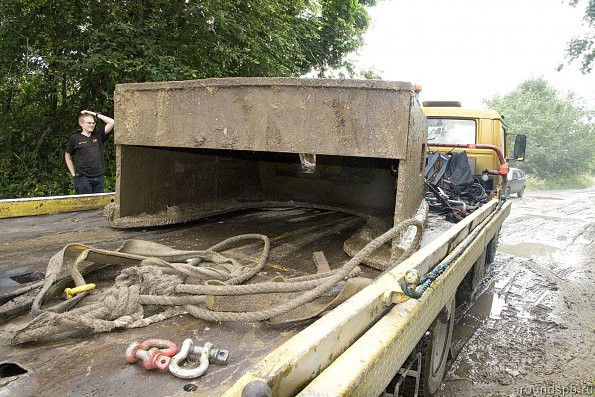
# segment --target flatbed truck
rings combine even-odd
[[[424,218],[423,206],[425,157],[428,150],[426,119],[409,83],[362,81],[247,78],[117,85],[115,96],[117,187],[115,195],[95,196],[100,204],[110,201],[105,210],[69,212],[76,201],[65,197],[45,200],[44,205],[56,214],[25,216],[40,213],[42,205],[4,199],[0,204],[0,229],[1,330],[0,395],[69,395],[328,396],[432,395],[440,385],[448,361],[457,290],[474,288],[486,262],[493,260],[499,230],[510,210],[510,203],[499,197],[497,177],[492,180],[493,199],[454,225],[434,215]],[[181,313],[150,326],[90,334],[89,326],[74,324],[69,332],[25,341],[13,338],[32,318],[13,309],[27,307],[49,276],[44,273],[48,259],[66,245],[81,244],[115,252],[127,240],[140,239],[183,250],[206,249],[233,235],[256,234],[269,236],[271,248],[266,264],[249,284],[305,276],[317,272],[313,252],[323,252],[330,269],[338,269],[375,243],[380,247],[360,260],[361,275],[371,281],[342,303],[310,319],[278,323],[269,321],[209,321]],[[226,365],[210,364],[205,375],[194,380],[176,378],[166,371],[145,369],[127,362],[123,355],[131,342],[157,338],[180,342],[190,337],[198,345],[207,341],[230,354]],[[402,261],[395,260],[403,251],[408,237],[396,238],[383,233],[404,221],[421,216],[426,226],[417,251]],[[98,286],[88,296],[88,300],[107,287],[129,264],[96,267],[84,277]],[[403,292],[412,269],[424,276],[438,267],[443,269],[421,296],[413,298]],[[221,252],[249,265],[257,262],[261,244],[250,242]],[[56,296],[44,303],[47,307],[61,300]],[[70,277],[67,269],[63,269],[62,282]],[[31,286],[28,293],[13,294]]]

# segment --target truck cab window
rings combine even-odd
[[[428,118],[428,140],[430,144],[434,142],[438,143],[469,144],[476,143],[476,120],[444,118]]]

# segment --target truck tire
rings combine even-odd
[[[517,194],[518,199],[519,198],[522,198],[524,193],[524,188],[525,190],[524,186]]]
[[[422,356],[418,395],[420,397],[428,397],[433,395],[439,388],[447,368],[447,363],[450,357],[450,353],[456,306],[454,297],[450,303],[445,306],[436,318],[428,330],[424,341],[420,342]],[[407,378],[403,385],[402,393],[399,393],[404,397],[409,396],[413,396],[415,391],[415,379],[411,378]]]
[[[494,261],[497,249],[500,229],[489,242],[485,249],[463,280],[457,289],[456,298],[458,303],[465,302],[471,302],[474,294],[485,275],[486,267]]]
[[[486,265],[492,264],[495,258],[498,242],[499,237],[500,229],[499,229],[494,236],[490,241],[486,247],[486,252],[485,261]]]
[[[471,302],[476,291],[485,275],[486,268],[487,250],[485,249],[465,277],[457,289],[456,298],[458,304],[462,302]]]

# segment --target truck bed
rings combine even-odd
[[[441,284],[448,285],[429,294],[428,299],[408,303],[402,310],[385,303],[386,292],[398,289],[396,282],[407,268],[416,267],[423,273],[453,250],[496,207],[493,203],[455,226],[432,215],[427,221],[421,249],[402,265],[383,273],[363,265],[361,276],[378,279],[347,305],[341,305],[322,319],[275,325],[264,322],[206,322],[185,314],[146,327],[93,335],[73,332],[66,337],[49,337],[42,341],[0,347],[0,395],[32,396],[37,395],[184,395],[187,390],[194,390],[194,396],[235,395],[238,385],[253,376],[254,371],[276,377],[268,366],[290,369],[295,360],[304,360],[309,364],[300,371],[310,371],[312,354],[332,360],[344,347],[330,345],[325,341],[341,336],[341,345],[362,334],[381,314],[377,310],[396,310],[397,316],[413,335],[422,334],[486,245],[496,232],[509,210],[509,206],[488,225],[472,248],[466,250],[460,262]],[[99,210],[5,219],[0,220],[0,296],[20,287],[29,278],[38,279],[45,270],[50,257],[69,243],[81,243],[95,248],[116,249],[127,239],[142,239],[184,250],[205,249],[229,237],[247,233],[267,234],[271,241],[271,251],[265,269],[253,281],[262,281],[277,276],[294,277],[317,272],[312,257],[314,251],[323,251],[332,269],[343,265],[349,258],[343,250],[343,243],[366,222],[360,217],[330,210],[299,208],[265,208],[234,213],[176,226],[126,230],[110,228]],[[192,338],[197,346],[209,341],[217,348],[229,350],[230,358],[226,366],[211,364],[206,374],[195,380],[184,380],[158,370],[146,371],[140,363],[127,364],[124,354],[129,343],[153,338],[168,339],[180,345],[185,338]],[[260,244],[254,242],[223,252],[243,262],[255,262],[260,254]],[[121,267],[109,266],[85,276],[87,282],[96,282],[99,288],[112,284]],[[27,322],[31,317],[27,313],[0,326],[0,337],[5,337],[10,328]],[[399,357],[406,357],[414,343],[390,347],[399,350]],[[289,382],[296,376],[303,382],[302,375],[296,374],[285,378]],[[276,387],[284,388],[282,375]],[[417,305],[416,315],[406,314]],[[307,339],[306,350],[298,353]],[[390,367],[401,365],[396,360]],[[291,338],[302,331],[299,338]]]
[[[180,391],[190,381],[176,378],[169,373],[157,370],[147,371],[139,364],[129,365],[123,357],[129,343],[154,338],[170,339],[180,345],[185,338],[192,338],[196,344],[213,343],[215,347],[230,350],[230,358],[226,366],[211,364],[206,375],[194,381],[197,395],[219,395],[239,378],[246,369],[306,326],[312,321],[280,325],[270,325],[264,322],[247,323],[233,322],[213,324],[185,314],[148,327],[88,336],[75,333],[69,337],[0,348],[4,369],[0,394],[39,395],[167,395]],[[0,237],[0,294],[22,286],[15,279],[23,281],[22,275],[44,273],[49,257],[69,243],[80,243],[98,248],[114,249],[127,239],[143,239],[185,250],[205,249],[230,236],[248,233],[263,233],[271,238],[271,252],[267,264],[258,281],[276,276],[294,277],[317,272],[311,256],[314,251],[323,251],[331,267],[336,268],[349,259],[342,249],[343,241],[365,222],[360,218],[334,211],[296,208],[258,210],[217,217],[177,227],[128,230],[118,230],[108,227],[99,210],[0,220],[0,227],[3,231]],[[236,248],[225,253],[242,261],[258,259],[261,246],[256,243]],[[116,276],[121,266],[110,266],[85,277],[91,282],[106,286]],[[14,363],[28,372],[16,378],[11,378],[8,363]],[[25,322],[31,317],[24,315],[1,328]],[[367,277],[375,277],[379,271],[363,267]]]

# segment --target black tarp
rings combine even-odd
[[[473,184],[474,180],[472,172],[468,162],[467,154],[464,150],[463,152],[452,152],[447,165],[446,176],[450,182],[459,188],[459,190],[463,190]]]

